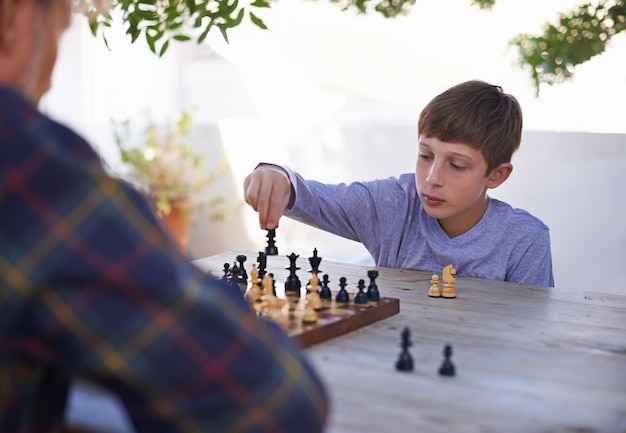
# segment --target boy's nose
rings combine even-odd
[[[438,165],[439,164],[432,164],[428,173],[426,180],[427,183],[432,186],[441,186],[442,184],[442,180],[440,174],[440,169]]]

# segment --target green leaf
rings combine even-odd
[[[268,8],[270,7],[270,3],[268,1],[262,0],[256,0],[250,4],[250,6],[259,7],[263,7]]]
[[[251,12],[249,13],[251,21],[257,26],[262,29],[266,30],[267,28],[263,21]]]
[[[209,23],[205,29],[198,38],[197,42],[200,43],[202,43],[206,38],[212,26],[212,22],[209,22]]]
[[[219,11],[219,15],[225,18],[226,18],[237,9],[238,5],[238,0],[234,0],[232,4],[229,4],[227,0],[223,0],[220,4]]]
[[[103,33],[102,37],[106,48],[107,48],[107,50],[111,51],[109,45],[108,40],[105,34]]]
[[[192,14],[196,12],[196,4],[195,0],[185,0],[185,4],[191,13]]]
[[[220,31],[224,40],[228,43],[229,43],[227,32],[227,28],[222,26],[219,26]]]
[[[167,40],[162,46],[160,51],[159,53],[159,57],[162,57],[165,53],[167,50],[169,46],[169,40]]]
[[[92,35],[95,36],[97,35],[98,27],[99,29],[99,22],[96,20],[89,19],[88,22]]]
[[[242,21],[245,13],[244,9],[240,9],[238,14],[237,17],[229,22],[229,27],[235,27],[239,25]]]
[[[145,33],[146,40],[148,45],[150,49],[153,53],[156,53],[155,40],[156,39],[152,38],[148,32],[147,30]]]
[[[183,35],[176,35],[172,38],[178,41],[187,41],[191,39],[189,36]]]

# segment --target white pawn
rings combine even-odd
[[[315,310],[320,310],[322,307],[322,302],[318,292],[319,288],[319,280],[316,273],[313,274],[309,282],[310,285],[309,292],[306,296],[307,304],[310,303],[312,308]]]
[[[250,272],[251,276],[250,284],[244,295],[244,297],[248,303],[252,304],[261,299],[262,293],[259,287],[258,271],[256,268],[256,264],[253,264]]]

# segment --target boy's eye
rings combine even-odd
[[[461,171],[465,169],[465,167],[452,162],[450,162],[450,165],[454,170]]]
[[[418,154],[419,158],[427,160],[432,159],[432,155],[423,153],[420,153]]]

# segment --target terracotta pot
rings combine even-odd
[[[189,241],[189,232],[191,212],[196,205],[194,200],[187,198],[181,198],[171,202],[171,211],[166,215],[160,216],[164,226],[183,253],[187,253]]]

